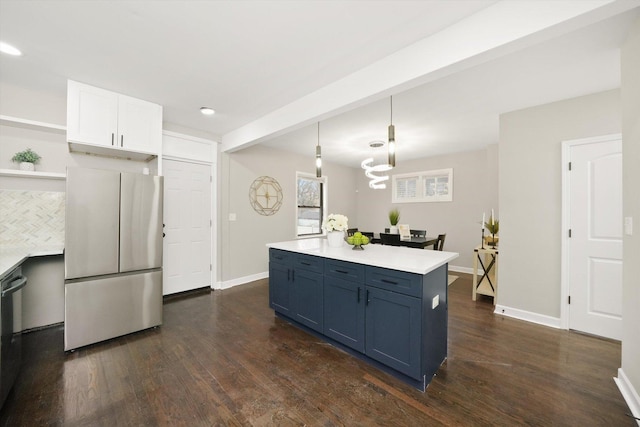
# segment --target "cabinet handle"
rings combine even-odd
[[[279,256],[274,256],[275,259],[281,260],[284,258]]]
[[[311,263],[305,262],[301,262],[302,265],[309,266],[311,265]]]
[[[369,291],[367,288],[366,295],[366,305],[368,305],[370,301],[369,296]]]
[[[340,270],[335,270],[337,273],[348,274],[348,271]]]
[[[361,289],[359,286],[357,289],[357,301],[359,304],[360,300],[361,293]]]
[[[385,279],[381,279],[381,283],[382,282],[395,285],[399,284],[397,282]]]
[[[121,135],[121,147],[123,147],[123,135]]]
[[[114,140],[114,135],[115,137],[114,133],[112,133],[111,138],[112,142],[112,146],[115,145]]]

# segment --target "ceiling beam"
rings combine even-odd
[[[582,1],[568,0],[508,1],[502,0],[435,34],[406,47],[366,67],[274,111],[223,136],[221,148],[222,152],[233,152],[262,142],[366,104],[440,78],[592,24],[640,6],[640,0],[600,0]]]

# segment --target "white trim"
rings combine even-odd
[[[613,378],[630,410],[633,416],[640,419],[640,396],[633,386],[624,372],[622,368],[618,368],[618,377]],[[636,420],[637,423],[640,427],[640,420]]]
[[[199,137],[197,137],[173,131],[165,130],[163,129],[162,133],[165,135],[183,139],[187,139],[195,142],[206,143],[208,144],[213,143],[219,144],[219,142],[214,140],[215,139],[207,139]]]
[[[221,290],[228,289],[232,287],[249,283],[258,280],[264,279],[269,277],[268,271],[264,272],[242,277],[237,278],[221,282],[216,282],[216,287],[211,288]]]
[[[205,165],[211,165],[215,162],[212,161],[202,160],[195,160],[187,157],[183,157],[174,155],[162,155],[162,159],[177,161],[189,163]]]
[[[473,274],[473,268],[469,267],[466,267],[449,265],[448,270],[451,271],[458,272],[462,273]],[[483,274],[481,269],[479,269],[477,274]]]
[[[568,166],[571,159],[570,154],[571,148],[576,146],[614,140],[622,140],[621,134],[610,134],[602,136],[562,141],[561,178],[562,176],[561,192],[562,196],[561,217],[561,285],[560,306],[561,310],[559,328],[567,330],[570,328],[569,309],[568,299],[569,295],[569,258],[570,260],[568,231],[570,227],[570,173]]]
[[[500,305],[496,305],[494,313],[497,314],[522,320],[558,329],[562,329],[560,323],[560,319],[555,317],[549,316],[527,311]]]

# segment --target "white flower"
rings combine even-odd
[[[346,231],[348,228],[348,219],[346,216],[339,214],[331,214],[324,220],[323,227],[327,232],[332,231]]]

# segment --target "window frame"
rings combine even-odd
[[[322,229],[322,224],[327,215],[327,206],[326,202],[327,198],[327,177],[323,176],[319,178],[313,174],[302,172],[296,172],[296,177],[295,186],[296,190],[295,221],[294,226],[295,232],[295,236],[300,239],[324,236],[326,234],[324,229]],[[321,186],[320,203],[320,228],[318,232],[299,234],[299,214],[300,208],[307,207],[298,205],[298,184],[300,179],[319,182]]]
[[[392,203],[404,203],[449,202],[453,202],[453,168],[440,169],[402,174],[392,175]],[[426,194],[427,188],[424,181],[430,178],[441,179],[447,178],[447,192],[430,196]],[[399,190],[399,186],[403,183],[408,182],[411,178],[415,178],[415,194],[408,196],[403,196]]]

